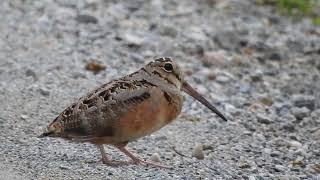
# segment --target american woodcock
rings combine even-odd
[[[142,164],[149,164],[160,167],[166,167],[151,162],[145,161],[137,157],[130,152],[126,148],[127,143],[138,138],[145,136],[154,132],[171,122],[180,114],[183,102],[182,91],[187,93],[207,107],[223,119],[227,120],[221,113],[202,96],[198,93],[184,80],[184,76],[179,66],[169,58],[158,58],[143,67],[137,71],[121,78],[102,85],[89,93],[67,108],[48,126],[46,130],[40,137],[58,137],[78,142],[88,142],[97,145],[101,152],[103,163],[112,166],[131,163]],[[133,160],[129,162],[115,162],[110,160],[106,155],[103,144],[107,144],[112,145],[117,148]]]

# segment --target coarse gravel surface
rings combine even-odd
[[[269,6],[259,6],[252,0],[207,0],[163,1],[125,0],[121,1],[109,0],[45,0],[41,1],[25,0],[1,0],[0,6],[0,179],[248,179],[252,180],[275,179],[320,179],[320,26],[314,26],[308,18],[299,19],[277,15],[275,9]],[[182,66],[186,73],[186,79],[220,109],[231,121],[224,122],[186,94],[182,113],[176,121],[151,135],[130,143],[128,147],[144,159],[150,159],[153,154],[159,154],[161,163],[173,167],[168,170],[142,166],[132,165],[115,168],[103,165],[100,161],[100,153],[94,145],[70,143],[61,139],[37,138],[48,124],[66,107],[90,90],[101,84],[136,70],[155,57],[168,56],[173,58]],[[106,66],[104,70],[94,73],[84,68],[92,59]],[[127,158],[113,148],[107,147],[108,156],[118,160]],[[203,146],[204,160],[199,160],[192,156],[194,147],[201,150]]]

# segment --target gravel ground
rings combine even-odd
[[[69,1],[55,0],[34,1],[30,0],[2,0],[0,11],[0,179],[251,179],[320,179],[320,28],[315,26],[307,19],[297,19],[278,16],[271,7],[255,5],[252,1],[236,0],[163,1],[159,0],[146,1],[78,0]],[[186,96],[182,113],[176,121],[157,132],[129,144],[129,148],[133,150],[143,158],[148,159],[155,153],[160,154],[161,163],[174,167],[168,170],[133,165],[116,168],[108,167],[99,162],[100,154],[93,145],[70,143],[60,139],[37,138],[47,124],[53,120],[65,107],[98,85],[136,70],[155,56],[171,56],[185,69],[188,81],[192,84],[232,120],[226,123],[222,121],[190,97]],[[96,74],[86,70],[85,66],[90,60],[95,60],[105,65],[106,69]],[[199,144],[204,145],[204,160],[199,160],[192,156],[193,148]],[[126,158],[113,148],[108,148],[108,154],[115,159]]]

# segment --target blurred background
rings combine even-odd
[[[45,0],[41,1],[25,0],[1,0],[0,5],[0,171],[0,179],[169,179],[306,179],[320,179],[320,2],[316,0],[188,0],[183,1],[139,0]],[[152,135],[132,143],[128,146],[146,160],[156,153],[163,164],[173,166],[173,170],[162,170],[137,166],[110,168],[99,162],[100,154],[94,146],[89,144],[76,144],[57,139],[38,139],[37,137],[42,131],[63,109],[88,91],[99,85],[134,71],[156,57],[169,56],[176,60],[184,70],[188,81],[220,109],[232,121],[224,123],[197,102],[186,96],[182,113],[176,121]],[[108,154],[115,159],[125,158],[119,153],[108,147]]]

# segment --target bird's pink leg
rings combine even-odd
[[[97,146],[99,149],[101,153],[102,157],[101,162],[102,160],[103,164],[105,164],[109,166],[115,166],[113,167],[124,165],[130,164],[130,162],[123,161],[119,162],[111,161],[106,155],[106,153],[103,145],[97,145]]]

